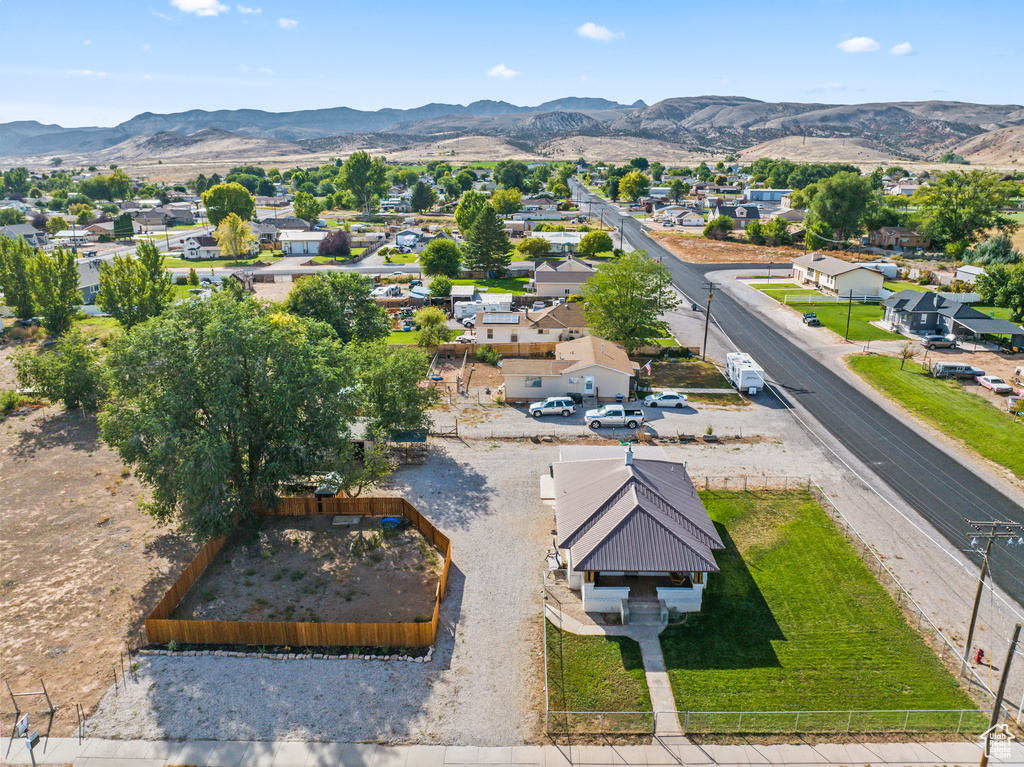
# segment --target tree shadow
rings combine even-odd
[[[695,670],[721,669],[782,668],[771,641],[787,639],[731,536],[722,524],[715,523],[726,549],[714,553],[721,572],[710,575],[704,592],[701,611],[690,616],[684,624],[669,628],[660,635],[667,668]]]
[[[62,409],[58,412],[45,413],[31,422],[28,427],[19,433],[17,441],[9,452],[17,458],[31,458],[43,451],[60,447],[68,447],[77,451],[93,451],[102,447],[98,423],[95,416],[80,410],[70,411]]]

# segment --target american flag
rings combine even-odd
[[[643,368],[645,374],[649,376],[652,372],[651,364],[650,360]]]

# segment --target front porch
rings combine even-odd
[[[585,572],[581,580],[581,595],[584,611],[591,613],[621,613],[625,622],[631,617],[656,613],[661,619],[663,611],[673,610],[684,613],[700,611],[704,583],[704,573],[645,573],[629,574],[621,573]]]

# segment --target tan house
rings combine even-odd
[[[637,365],[630,360],[623,348],[612,342],[590,335],[556,344],[554,358],[523,359],[519,358],[505,359],[503,363],[505,397],[508,402],[531,402],[552,396],[573,393],[598,400],[614,401],[619,394],[625,399],[629,395]]]
[[[928,249],[931,243],[928,236],[906,227],[882,227],[871,234],[869,238],[870,245],[888,250],[900,251],[910,249]]]
[[[541,263],[536,267],[534,275],[535,292],[539,298],[552,297],[564,297],[578,293],[580,288],[596,271],[590,264],[570,255],[566,257],[564,261],[546,261]]]
[[[869,267],[852,263],[814,252],[793,260],[793,280],[799,284],[807,285],[843,296],[878,296],[885,279],[883,273]]]
[[[477,344],[515,343],[556,342],[577,338],[587,334],[586,322],[582,306],[577,303],[562,303],[539,311],[513,312],[477,312],[475,323]]]

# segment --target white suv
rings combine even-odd
[[[529,404],[529,414],[537,418],[543,415],[560,415],[564,417],[569,417],[576,409],[576,405],[571,398],[555,397],[551,397],[541,402],[537,402]]]

